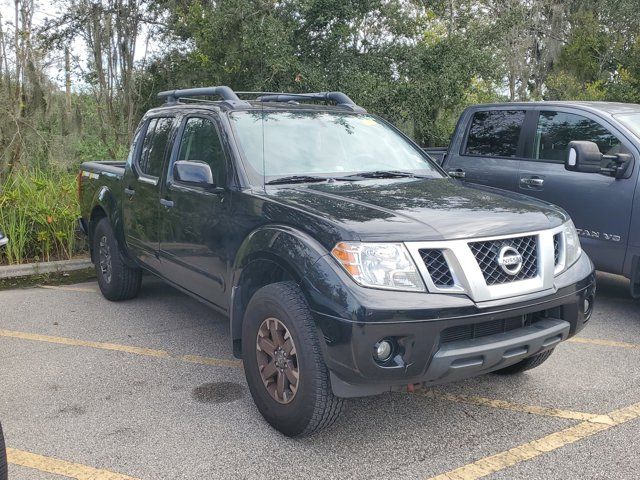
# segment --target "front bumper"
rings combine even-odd
[[[403,388],[410,384],[437,385],[493,371],[516,363],[525,358],[553,348],[581,330],[590,317],[595,293],[595,273],[589,259],[584,255],[581,264],[574,266],[572,276],[564,279],[565,284],[548,295],[528,300],[484,306],[449,308],[438,308],[436,301],[448,301],[447,295],[411,294],[424,296],[422,302],[431,308],[392,308],[388,304],[382,309],[376,310],[361,305],[358,311],[362,316],[374,320],[370,322],[346,319],[314,310],[316,323],[324,339],[324,356],[331,375],[332,388],[337,396],[348,397],[371,395]],[[393,340],[396,347],[392,360],[384,364],[378,363],[373,356],[374,345],[384,338]],[[523,321],[520,327],[505,328],[519,319]],[[589,300],[590,309],[585,312],[585,300]],[[495,332],[501,325],[506,325],[501,332]]]

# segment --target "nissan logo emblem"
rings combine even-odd
[[[496,258],[496,260],[501,269],[507,274],[513,276],[518,274],[522,270],[523,264],[523,259],[521,254],[514,248],[508,245],[503,245]]]

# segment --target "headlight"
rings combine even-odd
[[[405,246],[401,243],[376,243],[340,242],[332,250],[332,255],[343,267],[357,283],[363,286],[385,289],[423,292],[427,290],[414,263]]]
[[[570,219],[569,221],[564,224],[565,244],[565,269],[568,268],[576,262],[580,256],[582,251],[578,234],[574,224]]]

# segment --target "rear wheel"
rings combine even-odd
[[[312,434],[333,424],[341,412],[343,400],[334,396],[331,389],[329,374],[323,359],[313,320],[303,295],[298,286],[292,282],[280,282],[263,287],[251,298],[244,317],[242,343],[245,374],[251,393],[258,409],[269,424],[287,436],[303,436]]]
[[[111,226],[107,218],[101,218],[95,228],[93,239],[93,252],[97,278],[100,289],[104,297],[113,301],[125,300],[133,298],[139,293],[142,275],[141,269],[129,267],[124,260]]]
[[[494,371],[493,373],[498,374],[506,375],[511,374],[517,374],[534,368],[542,364],[550,357],[554,350],[551,349],[532,356],[525,359],[519,362],[499,370]]]

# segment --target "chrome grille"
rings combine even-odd
[[[441,250],[435,249],[421,249],[419,252],[422,258],[434,284],[438,287],[450,287],[454,285],[454,280],[448,265]]]
[[[506,283],[533,278],[535,278],[538,272],[537,259],[537,240],[536,236],[525,236],[515,238],[494,240],[468,243],[470,248],[475,257],[482,272],[487,285],[492,285]],[[513,275],[508,274],[502,269],[497,260],[500,250],[504,246],[510,246],[516,249],[522,257],[522,268],[517,274]]]
[[[558,265],[560,261],[560,241],[561,233],[559,233],[554,235],[553,239],[554,253],[554,265]]]

